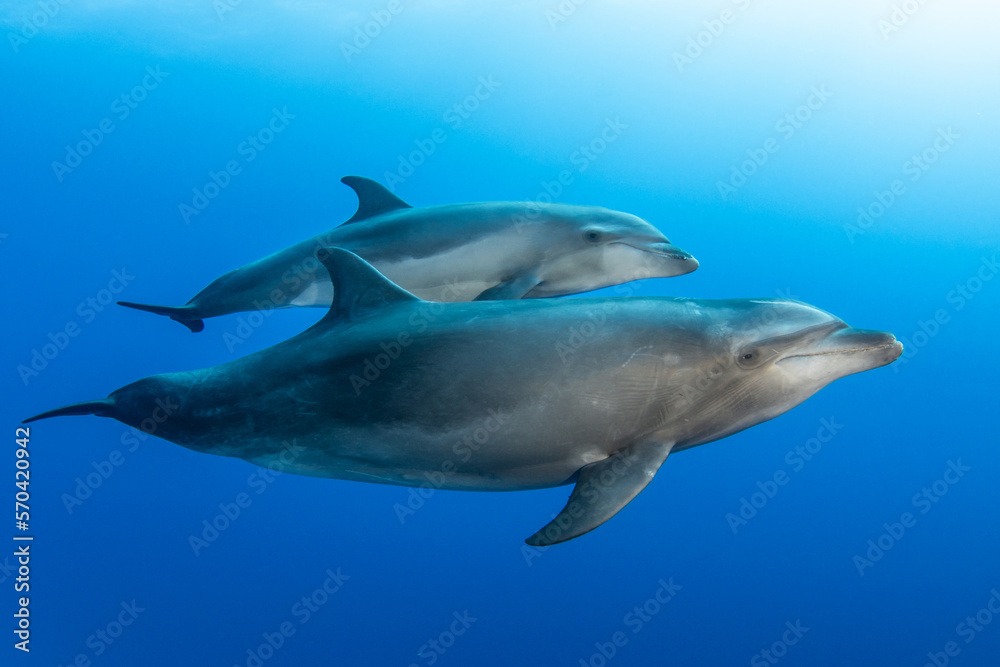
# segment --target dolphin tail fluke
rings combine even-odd
[[[91,401],[77,403],[58,408],[41,413],[23,420],[22,423],[27,423],[52,417],[78,415],[92,415],[110,417],[114,411],[115,405],[113,398],[107,398]]]
[[[192,316],[194,310],[191,306],[171,307],[145,304],[123,301],[119,301],[118,304],[127,307],[143,311],[167,316],[185,326],[192,332],[196,333],[204,330],[204,323],[202,319]]]

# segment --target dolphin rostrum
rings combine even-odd
[[[633,215],[601,208],[536,202],[484,202],[412,208],[374,180],[349,175],[341,180],[357,192],[359,210],[343,225],[223,275],[192,298],[185,306],[172,307],[120,302],[124,306],[168,316],[196,332],[204,329],[203,319],[237,312],[295,306],[330,306],[333,292],[326,269],[314,258],[318,248],[341,247],[362,257],[395,283],[421,298],[441,302],[552,297],[594,290],[642,278],[679,276],[695,270],[699,263],[649,223]]]
[[[370,265],[346,250],[319,251],[335,287],[332,307],[322,320],[296,337],[240,359],[202,370],[151,376],[118,389],[107,398],[48,411],[24,421],[63,415],[94,414],[113,418],[196,451],[234,457],[304,475],[400,485],[483,491],[511,491],[577,484],[564,510],[549,524],[526,541],[536,547],[568,540],[596,528],[632,500],[650,481],[669,454],[719,439],[783,414],[835,379],[892,363],[903,349],[891,334],[850,328],[842,320],[804,303],[779,299],[702,300],[667,297],[639,297],[439,303],[420,300],[387,280]]]

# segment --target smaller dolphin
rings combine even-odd
[[[50,410],[25,420],[92,414],[112,418],[198,452],[232,457],[302,475],[389,484],[473,491],[514,491],[576,484],[563,511],[527,541],[533,546],[546,546],[577,537],[606,522],[642,491],[669,455],[723,438],[786,413],[832,381],[894,362],[903,347],[890,333],[852,328],[835,316],[803,303],[779,299],[706,300],[663,297],[507,301],[431,304],[406,293],[352,253],[334,248],[320,253],[336,287],[330,312],[309,330],[272,347],[212,368],[147,377],[116,390],[106,398]]]
[[[196,333],[205,327],[202,319],[266,307],[315,306],[330,307],[334,293],[328,272],[314,257],[319,248],[340,247],[359,255],[389,279],[421,299],[445,302],[553,297],[589,291],[644,278],[680,276],[698,269],[698,262],[645,220],[633,215],[598,207],[531,202],[484,202],[413,208],[374,180],[350,175],[340,180],[355,190],[359,200],[358,210],[345,224],[221,276],[179,308],[120,301],[120,305],[171,317]]]

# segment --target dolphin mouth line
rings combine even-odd
[[[684,261],[693,259],[693,256],[689,253],[678,248],[673,252],[664,252],[648,247],[644,247],[623,241],[616,241],[613,243],[619,243],[633,248],[640,251],[660,256]]]
[[[792,355],[782,358],[779,363],[790,359],[807,357],[822,356],[840,354],[847,354],[857,352],[862,352],[875,351],[889,349],[897,345],[898,341],[868,347],[858,347],[821,352],[807,353]]]

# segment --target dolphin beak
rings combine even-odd
[[[870,358],[875,367],[887,365],[893,362],[901,356],[904,346],[891,333],[879,331],[848,328],[838,332],[832,338],[836,339],[836,344],[841,347],[839,354],[856,354],[860,353]]]
[[[672,275],[681,275],[695,271],[699,266],[699,262],[694,256],[680,248],[668,242],[652,242],[640,245],[626,244],[638,250],[662,257],[671,260],[676,267],[677,272]]]
[[[792,359],[810,357],[835,356],[845,359],[855,359],[863,363],[869,370],[893,363],[902,354],[903,346],[892,333],[843,327],[834,331],[807,351],[787,356],[779,361],[783,362]]]

